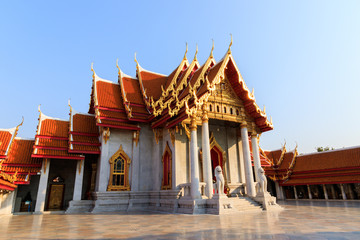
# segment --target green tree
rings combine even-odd
[[[314,148],[318,151],[316,152],[322,152],[331,150],[335,150],[334,149],[332,146],[331,148],[327,146],[328,147],[318,147]]]

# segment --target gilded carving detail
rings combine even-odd
[[[104,128],[103,129],[103,134],[102,132],[103,138],[104,142],[105,140],[105,144],[106,144],[110,137],[110,128],[106,127]]]

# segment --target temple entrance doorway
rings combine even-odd
[[[51,184],[50,187],[48,204],[48,208],[46,208],[50,211],[57,211],[62,210],[64,194],[64,190],[65,186],[64,184]]]
[[[216,181],[216,179],[214,175],[214,171],[217,166],[220,166],[224,173],[223,164],[223,159],[222,154],[218,148],[217,147],[213,147],[210,152],[211,157],[212,171],[213,181]]]

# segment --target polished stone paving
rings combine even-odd
[[[287,201],[279,203],[285,210],[278,212],[267,212],[247,214],[235,214],[218,216],[210,215],[196,215],[166,214],[150,212],[134,212],[127,214],[99,214],[65,215],[58,214],[30,215],[0,215],[0,239],[360,239],[360,201],[337,202],[311,201]]]

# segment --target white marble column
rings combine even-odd
[[[344,188],[343,184],[340,184],[341,192],[343,200],[347,200],[346,194]]]
[[[35,213],[41,213],[45,211],[44,207],[45,207],[46,192],[47,192],[48,179],[50,168],[50,159],[43,159],[42,165],[41,172],[38,189],[35,208]]]
[[[311,190],[309,185],[307,185],[308,195],[309,199],[313,199],[312,198]]]
[[[203,168],[203,174],[204,180],[206,184],[205,190],[205,194],[209,199],[212,198],[213,194],[213,184],[212,177],[211,158],[210,151],[209,130],[208,119],[206,105],[205,103],[203,108],[202,125],[202,148]]]
[[[251,161],[250,150],[248,138],[248,132],[246,122],[242,122],[244,123],[241,123],[241,136],[243,148],[244,161],[245,171],[246,187],[247,191],[247,195],[251,197],[255,197],[256,195],[253,173]]]
[[[73,200],[75,201],[79,201],[81,200],[82,192],[83,179],[84,169],[85,160],[78,160],[77,162],[77,166],[75,174],[75,179],[73,196]]]
[[[293,186],[294,194],[296,201],[298,198],[296,186]]]
[[[326,187],[326,185],[324,184],[322,185],[325,199],[328,200],[329,199]]]
[[[191,172],[191,195],[192,199],[200,199],[201,197],[199,179],[199,168],[198,157],[197,136],[197,132],[196,117],[192,115],[191,120],[190,129],[191,133],[190,152]]]
[[[251,142],[252,144],[253,159],[254,163],[254,168],[256,180],[256,182],[260,183],[260,179],[258,175],[258,170],[261,166],[260,157],[259,148],[257,140],[257,134],[256,132],[252,132],[251,136],[252,136]]]
[[[97,173],[96,184],[95,191],[98,192],[106,192],[109,181],[110,171],[110,166],[109,162],[110,156],[110,151],[109,147],[110,143],[109,139],[110,137],[110,129],[105,128],[102,130],[101,143],[101,154],[99,155]]]
[[[335,194],[335,189],[333,184],[330,185],[331,189],[332,197],[333,199],[337,199],[336,192]]]

